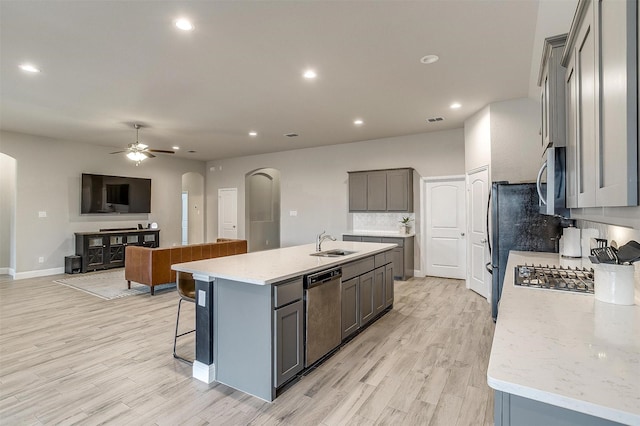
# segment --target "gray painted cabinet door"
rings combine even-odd
[[[374,316],[380,313],[384,310],[385,306],[385,266],[374,269],[373,296]]]
[[[387,211],[413,211],[413,199],[412,201],[413,193],[411,189],[412,183],[412,174],[410,169],[400,169],[398,170],[391,170],[387,171],[386,184],[386,207]]]
[[[359,320],[360,326],[363,326],[369,322],[375,315],[374,302],[374,292],[373,288],[374,280],[373,270],[367,273],[360,276],[359,291],[359,305],[360,309],[359,316]]]
[[[404,279],[405,274],[404,261],[404,248],[400,247],[395,247],[392,251],[392,259],[393,269],[395,276]]]
[[[355,277],[342,283],[342,312],[341,316],[342,322],[342,338],[343,340],[356,331],[359,327],[359,277]]]
[[[353,172],[349,174],[349,211],[367,211],[367,172]]]
[[[386,185],[387,185],[387,171],[373,171],[367,173],[367,211],[386,211],[387,207]]]
[[[274,311],[274,361],[275,365],[274,374],[275,387],[278,387],[293,377],[303,369],[303,301],[300,300],[296,302],[278,309]]]
[[[386,264],[385,267],[385,308],[386,308],[392,305],[394,300],[394,281],[393,264]]]

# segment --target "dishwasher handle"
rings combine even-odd
[[[341,268],[339,268],[326,271],[324,271],[314,274],[306,276],[304,281],[305,283],[305,288],[309,288],[317,286],[333,280],[338,279],[342,276],[342,272]]]

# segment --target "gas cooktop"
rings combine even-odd
[[[575,269],[552,266],[532,265],[519,265],[515,267],[515,285],[525,287],[529,287],[565,291],[585,293],[594,293],[594,274],[593,269],[584,268],[580,269],[576,267]]]

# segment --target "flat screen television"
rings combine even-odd
[[[81,214],[137,213],[151,213],[151,179],[91,174],[87,174],[83,173],[81,185]]]

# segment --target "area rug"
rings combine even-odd
[[[150,287],[145,285],[132,282],[131,289],[127,289],[127,282],[124,277],[124,269],[119,269],[115,271],[105,271],[86,273],[67,278],[55,280],[53,282],[82,291],[106,300],[110,300],[129,296],[145,294],[150,294]],[[176,288],[176,283],[170,283],[157,286],[155,286],[155,294],[163,290],[168,291]]]

